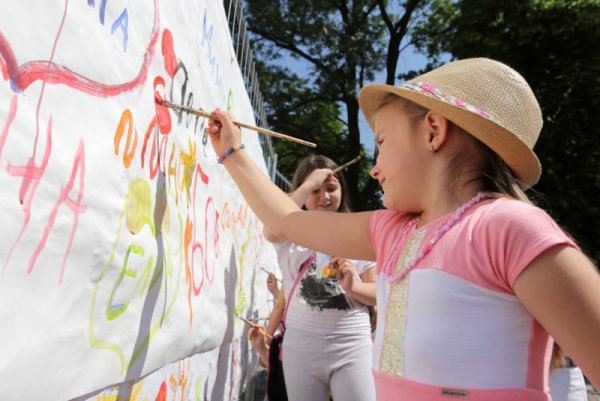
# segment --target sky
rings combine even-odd
[[[427,64],[427,58],[424,56],[415,52],[409,47],[403,51],[398,62],[397,71],[402,72],[421,69]],[[373,154],[375,146],[373,134],[362,113],[359,113],[360,139],[367,152]],[[306,76],[308,62],[296,60],[290,57],[282,57],[280,62],[288,67],[291,71],[295,72],[300,76]],[[380,73],[376,74],[375,79],[371,82],[366,83],[385,83],[386,73],[384,69]]]

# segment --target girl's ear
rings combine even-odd
[[[435,153],[446,143],[449,126],[449,121],[441,115],[431,111],[426,114],[424,118],[426,137],[426,145],[429,150]]]

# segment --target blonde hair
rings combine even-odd
[[[520,183],[511,169],[496,153],[472,135],[465,130],[448,120],[452,127],[454,127],[462,136],[464,146],[459,154],[453,160],[453,164],[475,164],[477,175],[474,179],[480,181],[484,191],[530,203],[531,202],[521,187]],[[408,117],[410,124],[414,124],[425,116],[430,110],[404,98],[391,93],[389,93],[384,98],[379,108],[380,109],[385,105],[395,101],[400,102],[401,106]]]
[[[564,353],[558,344],[554,341],[552,352],[550,366],[550,371],[555,369],[568,367],[568,362],[566,357]]]

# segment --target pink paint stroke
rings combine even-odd
[[[30,158],[35,159],[37,152],[37,146],[39,138],[39,118],[41,105],[42,101],[45,91],[46,82],[43,82],[38,100],[36,107],[36,113],[35,126],[36,126],[34,142],[33,147],[33,154]],[[52,47],[49,61],[52,62],[54,59],[54,57],[60,36],[62,32],[66,18],[68,7],[68,0],[65,0],[64,6],[64,10],[54,42]],[[30,189],[31,181],[25,178],[21,186],[19,196],[21,202],[24,197],[26,192]]]
[[[52,130],[52,118],[50,117],[47,127],[47,136],[46,147],[40,167],[37,167],[33,158],[30,158],[26,166],[13,166],[9,163],[6,168],[8,173],[13,176],[19,176],[24,178],[33,182],[33,187],[31,191],[25,194],[24,198],[20,199],[24,215],[24,219],[22,227],[15,241],[5,259],[3,270],[3,274],[13,252],[20,240],[30,220],[31,214],[31,204],[41,178],[45,171],[50,157],[52,144],[51,134]]]
[[[81,204],[84,192],[85,161],[85,157],[83,140],[81,139],[75,156],[71,174],[66,186],[62,188],[50,215],[39,243],[30,259],[28,266],[27,275],[32,272],[39,256],[45,246],[50,233],[54,225],[59,208],[64,203],[68,208],[72,210],[74,215],[72,227],[64,258],[61,267],[59,278],[59,284],[62,284],[64,276],[64,271],[67,259],[72,247],[75,232],[78,226],[79,214],[85,212],[87,207]],[[79,177],[79,182],[77,196],[75,201],[68,196],[73,189],[77,174]]]
[[[33,148],[33,155],[29,157],[28,161],[26,166],[13,166],[9,163],[6,169],[10,175],[24,177],[19,192],[19,200],[22,205],[24,216],[23,224],[20,231],[5,260],[3,271],[4,272],[13,253],[30,221],[31,215],[31,205],[35,194],[47,165],[51,151],[51,138],[52,116],[50,116],[47,127],[47,138],[46,149],[42,163],[42,167],[38,168],[35,163],[35,159],[37,152],[39,133],[39,113],[46,83],[43,82],[36,109],[36,130]],[[65,22],[68,5],[68,0],[65,0],[64,10],[56,37],[51,51],[50,60],[53,60],[57,44]],[[9,49],[12,56],[13,60],[9,59],[7,63],[9,71],[16,66],[16,62],[12,53],[12,49]],[[1,55],[2,41],[3,37],[0,31],[0,53]]]
[[[18,99],[16,95],[13,95],[9,108],[9,112],[3,128],[0,134],[0,161],[2,156],[2,152],[7,138],[10,127],[16,115]]]
[[[49,61],[31,61],[19,66],[17,62],[13,51],[5,36],[0,31],[0,64],[2,64],[3,76],[5,69],[13,84],[13,90],[19,94],[35,81],[39,80],[51,84],[62,84],[93,96],[106,97],[112,97],[139,87],[144,83],[147,77],[149,66],[153,58],[159,34],[159,23],[158,0],[154,0],[155,11],[151,39],[144,55],[144,60],[136,77],[130,81],[121,84],[111,85],[92,80],[65,67]]]

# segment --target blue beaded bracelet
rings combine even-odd
[[[230,155],[235,152],[235,151],[240,150],[245,148],[244,144],[239,144],[241,145],[234,146],[225,151],[217,160],[219,164],[222,164],[225,159]]]

